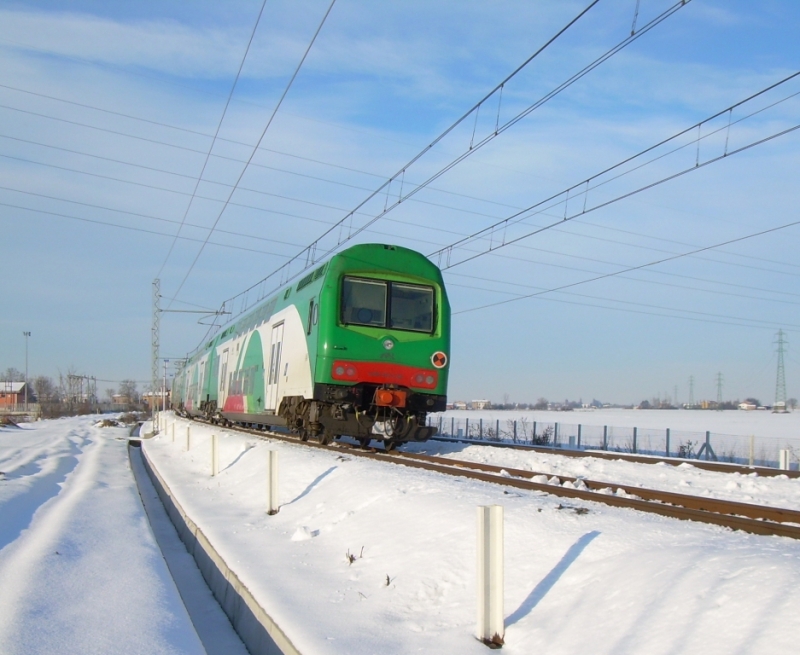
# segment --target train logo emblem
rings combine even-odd
[[[440,369],[446,366],[447,362],[447,355],[441,351],[436,351],[431,357],[431,361],[434,367]]]

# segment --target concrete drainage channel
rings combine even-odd
[[[217,552],[199,527],[186,513],[150,461],[141,446],[141,440],[131,439],[129,443],[129,455],[135,477],[143,469],[147,474],[169,518],[188,552],[193,558],[211,592],[228,618],[238,636],[252,655],[302,655],[286,635],[258,603],[247,588]],[[137,476],[137,484],[141,485]]]

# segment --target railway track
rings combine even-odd
[[[759,535],[780,536],[800,539],[800,511],[696,496],[571,477],[414,453],[368,449],[342,442],[326,445],[314,442],[302,442],[297,438],[283,433],[238,427],[230,429],[265,438],[303,445],[307,447],[341,452],[345,450],[351,455],[436,472],[447,475],[483,481],[517,489],[542,492],[560,497],[602,503],[610,506],[627,508],[673,518],[712,524]]]
[[[766,477],[785,476],[791,478],[800,478],[800,471],[791,471],[759,466],[742,465],[731,463],[669,457],[638,455],[631,453],[597,450],[574,450],[543,446],[538,446],[500,442],[493,442],[442,437],[432,437],[431,440],[452,443],[463,443],[538,452],[545,454],[554,454],[576,458],[589,457],[612,460],[622,460],[639,463],[652,464],[663,463],[668,465],[677,466],[687,464],[700,469],[718,472],[733,473],[737,472],[743,475],[754,473]]]

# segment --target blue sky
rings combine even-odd
[[[105,380],[150,378],[151,281],[159,274],[165,303],[176,309],[212,308],[271,273],[358,205],[581,11],[587,2],[337,2],[231,201],[175,300],[170,301],[181,284],[330,2],[268,0],[211,158],[173,252],[166,257],[187,207],[261,4],[244,0],[230,2],[0,2],[0,221],[5,289],[0,317],[0,367],[24,368],[24,331],[30,331],[30,372],[55,376],[70,369]],[[445,271],[455,316],[450,397],[526,401],[540,397],[631,402],[666,394],[687,401],[689,376],[695,376],[694,398],[716,398],[716,375],[724,374],[724,397],[774,400],[777,329],[787,333],[787,395],[800,394],[798,234],[796,209],[799,132],[790,133]],[[796,35],[800,6],[792,1],[694,0],[371,226],[353,241],[398,243],[428,254],[552,196],[800,70]],[[504,87],[499,114],[497,96],[405,172],[405,191],[468,150],[470,141],[485,136],[631,34],[636,0],[602,0]],[[652,163],[589,192],[588,207],[713,159],[724,152],[790,128],[800,122],[799,81],[793,80],[746,105],[708,125],[680,141],[681,150],[660,149]],[[193,349],[207,332],[190,313],[162,315],[162,356],[176,358]],[[639,270],[476,311],[478,307],[598,277],[780,226],[774,232]],[[519,236],[580,210],[583,196],[566,205],[556,203],[509,229]],[[641,0],[636,29],[674,4],[668,0]],[[368,202],[353,220],[358,227],[382,211],[386,198]],[[473,255],[487,242],[469,244]]]

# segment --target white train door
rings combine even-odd
[[[282,322],[272,328],[270,347],[270,359],[266,389],[266,398],[265,409],[276,411],[277,409],[278,391],[280,375],[281,360],[284,329],[284,323]]]
[[[227,348],[222,352],[218,394],[218,406],[220,409],[224,408],[225,401],[227,397],[228,387],[226,378],[227,373],[228,356],[229,352]]]

